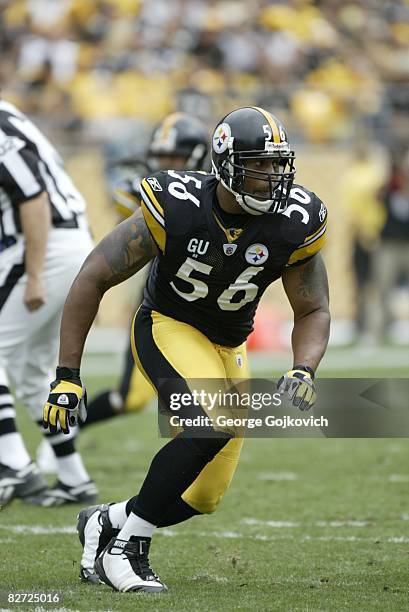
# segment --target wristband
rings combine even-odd
[[[80,368],[71,368],[63,366],[64,367],[57,366],[56,371],[56,378],[60,380],[69,380],[75,382],[80,382]]]
[[[292,369],[295,370],[301,370],[307,372],[311,377],[313,381],[315,377],[315,375],[314,371],[311,367],[304,365],[294,365]]]

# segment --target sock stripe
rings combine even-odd
[[[60,431],[61,432],[53,433],[54,434],[46,433],[44,434],[46,438],[50,445],[54,447],[64,442],[72,440],[75,436],[74,432],[70,431],[69,434],[64,434],[64,433]]]
[[[9,418],[0,421],[0,437],[5,435],[7,434],[16,433],[17,431],[16,427],[15,420],[14,418]]]
[[[48,431],[44,431],[42,427],[42,419],[36,422],[42,428],[42,433],[49,444],[53,447],[60,444],[61,442],[65,442],[71,440],[76,437],[78,429],[76,426],[70,428],[70,432],[67,434],[62,433],[60,427],[56,433],[52,433]]]
[[[57,459],[61,457],[65,457],[72,454],[76,452],[73,439],[70,439],[65,441],[58,444],[53,444],[52,447]]]
[[[13,399],[10,393],[6,393],[8,394],[0,394],[0,411],[3,406],[13,406],[14,402],[13,403]]]
[[[0,414],[0,421],[8,419],[13,419],[16,417],[16,413],[15,409],[10,406],[11,407],[1,407]]]

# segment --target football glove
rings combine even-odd
[[[75,369],[63,367],[57,367],[56,374],[56,380],[51,383],[49,396],[43,410],[43,427],[53,433],[57,432],[59,424],[63,433],[68,434],[71,426],[77,425],[79,418],[83,423],[86,419],[87,412],[86,409],[87,397],[85,388],[80,379],[79,369]]]
[[[281,377],[277,384],[277,388],[282,396],[285,393],[294,406],[298,407],[302,411],[310,409],[315,403],[317,395],[313,379],[314,379],[314,373],[312,369],[307,366],[297,365]]]

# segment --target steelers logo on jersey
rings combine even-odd
[[[216,153],[220,153],[224,152],[227,148],[229,144],[231,136],[231,127],[226,123],[218,125],[215,131],[213,137],[213,148]]]
[[[262,265],[268,259],[269,253],[268,249],[265,245],[257,243],[252,245],[248,247],[245,254],[245,258],[248,263],[254,265]]]

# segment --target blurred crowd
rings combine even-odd
[[[60,147],[101,144],[108,184],[117,180],[115,159],[142,153],[151,133],[152,125],[174,110],[183,110],[200,116],[211,129],[216,119],[234,107],[251,104],[269,108],[287,124],[293,144],[315,144],[342,151],[347,162],[334,184],[334,167],[326,190],[334,196],[331,205],[334,218],[337,191],[349,226],[348,235],[353,242],[349,265],[355,279],[356,328],[359,335],[381,338],[393,319],[409,319],[409,166],[408,145],[409,123],[409,0],[0,0],[0,85],[3,96],[33,117]],[[339,261],[341,229],[335,222],[329,247],[333,247],[334,263]],[[319,193],[325,192],[325,170],[320,173]],[[343,278],[338,298],[346,293]]]
[[[47,121],[64,130],[86,130],[96,138],[108,138],[114,124],[119,130],[130,122],[153,123],[176,108],[194,112],[207,119],[223,114],[227,108],[248,103],[271,107],[285,120],[291,119],[291,132],[308,142],[346,142],[359,130],[372,130],[384,138],[399,139],[408,127],[407,109],[409,98],[409,0],[366,0],[341,2],[337,0],[0,0],[1,56],[0,78],[3,95],[33,115],[47,115]]]

